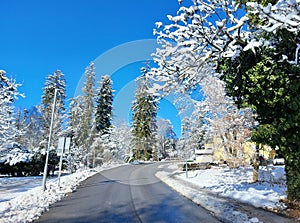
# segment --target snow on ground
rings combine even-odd
[[[42,182],[42,176],[26,177],[6,177],[2,176],[0,179],[0,205],[2,201],[3,202],[8,201],[24,193],[27,193],[27,191],[35,187],[41,186]],[[47,179],[47,181],[51,182],[57,179],[52,177]]]
[[[12,223],[31,222],[40,217],[41,214],[49,209],[49,205],[54,203],[60,200],[69,193],[75,190],[79,183],[91,176],[102,170],[117,166],[119,164],[110,164],[94,170],[82,170],[70,175],[62,176],[60,180],[60,186],[59,188],[57,179],[53,179],[47,180],[46,185],[47,189],[44,193],[42,189],[41,182],[42,182],[40,177],[33,178],[31,177],[27,179],[32,180],[32,182],[28,184],[22,178],[19,182],[16,178],[0,178],[0,223]],[[23,185],[18,185],[21,181]],[[4,195],[6,190],[7,195]]]
[[[270,209],[283,207],[279,200],[286,197],[285,190],[286,192],[284,168],[281,166],[276,167],[271,166],[267,168],[260,169],[260,183],[251,183],[252,179],[252,168],[242,168],[234,169],[215,167],[205,170],[189,171],[187,179],[185,171],[179,171],[176,164],[167,167],[173,173],[161,171],[157,173],[157,176],[180,193],[214,213],[220,219],[225,222],[237,223],[262,222],[255,216],[250,216],[235,209],[233,203],[221,197],[232,198],[239,201],[251,204],[257,207],[262,207]],[[79,183],[96,173],[104,169],[117,166],[117,164],[111,164],[108,166],[102,166],[101,169],[93,170],[85,170],[61,177],[60,189],[57,184],[57,179],[54,178],[47,180],[47,190],[43,193],[41,185],[41,177],[25,178],[18,181],[17,178],[0,178],[0,223],[7,223],[30,222],[38,218],[44,211],[48,210],[50,204],[52,204],[76,189]],[[31,181],[28,184],[27,180]]]
[[[235,169],[231,169],[227,167],[212,167],[211,169],[191,171],[190,170],[186,176],[186,172],[178,170],[177,164],[168,167],[174,170],[172,174],[162,171],[157,173],[157,176],[174,189],[190,199],[194,202],[204,207],[215,214],[217,217],[225,222],[239,223],[244,222],[262,222],[255,216],[249,216],[236,210],[229,200],[223,198],[229,198],[258,207],[269,209],[284,208],[284,204],[280,203],[280,199],[286,198],[285,172],[283,166],[274,166],[262,167],[259,171],[260,178],[258,183],[252,183],[253,172],[253,168],[249,167],[243,167]]]

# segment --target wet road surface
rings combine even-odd
[[[87,180],[78,187],[76,191],[50,207],[50,210],[42,215],[42,217],[35,222],[51,223],[58,222],[68,223],[93,222],[107,222],[111,223],[116,222],[128,222],[132,223],[137,222],[143,222],[147,223],[158,222],[171,222],[214,223],[219,221],[206,210],[200,207],[171,189],[154,176],[161,164],[157,163],[155,164],[131,165],[127,165],[104,171],[95,175]]]

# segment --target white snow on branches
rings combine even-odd
[[[266,25],[261,26],[261,28],[268,32],[276,32],[276,30],[284,28],[293,33],[298,33],[300,28],[300,0],[279,0],[274,6],[269,3],[268,6],[265,7],[257,3],[252,2],[248,2],[247,5],[252,8],[251,13],[258,14],[260,19],[267,21]]]

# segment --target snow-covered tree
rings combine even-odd
[[[43,121],[41,112],[39,112],[39,110],[38,106],[34,106],[23,110],[19,109],[16,118],[16,124],[18,128],[19,129],[23,131],[23,135],[19,136],[17,142],[30,151],[34,150],[34,149],[39,147],[42,140]]]
[[[47,145],[49,138],[53,108],[54,102],[56,104],[54,112],[54,116],[53,123],[51,144],[49,149],[48,174],[53,171],[58,163],[58,158],[56,154],[56,150],[58,143],[58,139],[64,132],[64,125],[66,117],[65,110],[66,88],[66,82],[63,74],[60,70],[56,70],[51,74],[49,74],[44,84],[43,90],[42,101],[39,107],[39,111],[42,115],[42,140],[40,143],[40,149],[34,153],[33,161],[36,165],[36,171],[38,175],[41,172],[45,165]],[[54,101],[56,91],[56,101]]]
[[[126,162],[130,161],[132,156],[131,143],[132,137],[131,133],[130,128],[126,123],[116,123],[113,125],[108,129],[107,129],[105,133],[99,134],[95,139],[92,145],[93,152],[95,150],[93,161],[94,166],[103,163],[101,162],[117,161],[122,162]]]
[[[223,57],[235,57],[242,49],[236,46],[236,43],[245,39],[249,38],[249,32],[244,28],[248,19],[240,5],[236,1],[226,0],[194,0],[192,5],[188,7],[181,6],[176,16],[168,16],[170,24],[163,25],[160,21],[156,23],[157,27],[154,32],[157,36],[157,40],[161,47],[153,54],[154,60],[158,66],[157,68],[152,68],[148,78],[157,83],[155,87],[160,88],[167,92],[175,89],[184,92],[188,91],[198,84],[207,76],[216,75],[215,67],[216,69],[218,60]],[[248,42],[245,42],[246,47]]]
[[[173,157],[176,155],[176,149],[175,147],[177,139],[176,133],[173,130],[173,126],[170,120],[161,118],[157,120],[157,126],[158,146],[158,155],[160,158]]]
[[[126,162],[130,160],[133,156],[131,148],[132,135],[130,129],[130,128],[127,123],[123,122],[115,122],[113,126],[112,130],[110,134],[111,141],[115,146],[114,156],[117,160],[121,160]]]
[[[43,116],[43,140],[41,143],[43,148],[46,148],[46,144],[49,136],[50,127],[52,110],[54,101],[55,89],[57,89],[56,106],[54,118],[53,123],[52,146],[57,145],[59,136],[61,135],[64,129],[63,124],[65,120],[65,110],[66,88],[66,82],[63,74],[60,70],[56,70],[53,74],[49,74],[44,84],[42,99],[42,103],[40,108]]]
[[[86,68],[85,73],[86,80],[84,84],[83,91],[84,95],[83,96],[83,102],[84,116],[82,117],[81,124],[81,145],[85,154],[86,160],[85,164],[89,166],[88,159],[89,161],[88,156],[92,156],[93,151],[91,151],[91,146],[93,142],[93,140],[95,136],[95,127],[93,126],[94,116],[94,111],[95,89],[95,70],[94,63],[90,63],[90,65]]]
[[[25,135],[27,128],[25,120],[25,112],[26,110],[24,111],[23,112],[21,108],[17,108],[16,110],[15,108],[15,124],[17,129],[20,133],[16,138],[16,142],[24,146],[25,146],[26,142],[26,136]],[[25,137],[23,137],[24,135]]]
[[[83,147],[83,142],[86,140],[82,130],[83,128],[83,121],[85,118],[85,113],[84,109],[83,96],[78,96],[76,97],[71,99],[69,112],[68,125],[68,131],[67,129],[68,134],[72,137],[71,150],[71,158],[73,159],[72,163],[77,166],[80,165],[80,162],[83,162],[85,154]]]
[[[179,153],[181,157],[188,158],[192,158],[194,154],[196,149],[204,149],[204,145],[207,141],[208,135],[208,131],[207,126],[204,122],[204,118],[202,114],[203,113],[198,113],[198,109],[189,116],[187,116],[182,119],[182,125],[181,129],[182,135],[178,143]]]
[[[14,105],[15,100],[20,96],[23,96],[18,92],[18,88],[21,84],[17,84],[15,80],[11,79],[10,79],[6,76],[6,72],[2,70],[0,70],[0,148],[6,147],[5,146],[5,144],[8,144],[12,142],[21,134],[21,130],[18,129],[15,122]]]
[[[19,176],[30,175],[32,174],[32,170],[31,166],[32,158],[34,155],[33,153],[24,148],[19,144],[15,142],[8,144],[6,144],[4,150],[2,147],[0,158],[0,173],[3,174],[14,176]]]
[[[15,113],[14,108],[14,103],[18,98],[18,97],[23,95],[18,92],[18,88],[21,84],[17,84],[15,80],[7,77],[5,70],[0,70],[0,162],[1,166],[6,164],[10,167],[18,163],[23,162],[27,162],[30,158],[30,156],[25,156],[29,153],[22,152],[21,146],[17,142],[19,137],[24,133],[22,127],[17,125]],[[20,175],[20,172],[17,174]]]
[[[97,131],[101,134],[107,133],[109,129],[111,126],[113,105],[113,95],[112,82],[109,76],[105,75],[106,76],[102,76],[101,82],[99,83],[99,87],[97,90],[96,106],[95,117],[95,123]]]
[[[285,167],[287,178],[288,198],[295,200],[300,200],[300,173],[299,169],[300,159],[299,149],[300,144],[299,131],[300,122],[299,115],[300,100],[299,96],[300,84],[300,72],[299,59],[300,39],[299,32],[300,22],[299,18],[300,14],[298,1],[267,1],[262,1],[263,5],[253,2],[247,3],[252,32],[252,47],[241,52],[239,56],[230,60],[223,59],[219,69],[223,72],[222,79],[226,81],[228,94],[233,97],[236,103],[241,107],[246,107],[250,106],[256,113],[256,119],[259,123],[258,127],[254,132],[252,139],[258,143],[265,144],[279,148],[277,152],[285,158]]]
[[[210,73],[224,79],[228,93],[239,106],[250,106],[256,113],[260,126],[253,139],[261,143],[266,143],[279,146],[279,151],[286,159],[286,165],[288,192],[288,198],[299,199],[300,175],[298,169],[300,160],[298,152],[299,142],[298,132],[299,120],[298,110],[299,106],[299,80],[299,2],[291,0],[270,1],[266,0],[247,3],[247,6],[243,5],[244,1],[218,0],[194,0],[192,5],[188,7],[181,7],[176,16],[168,16],[171,24],[163,26],[161,22],[156,23],[159,29],[155,31],[162,46],[155,54],[154,58],[159,67],[152,70],[150,79],[158,82],[155,87],[168,90],[177,88],[184,91],[200,81]],[[250,11],[249,15],[246,10]]]
[[[190,125],[184,134],[187,140],[191,140],[194,142],[184,143],[180,143],[185,145],[185,150],[188,147],[203,148],[205,141],[208,137],[205,132],[210,128],[209,133],[213,135],[218,131],[220,139],[228,126],[223,125],[219,120],[224,119],[233,108],[233,100],[226,96],[225,83],[219,79],[220,74],[217,69],[220,58],[232,58],[237,56],[243,48],[237,46],[235,42],[243,41],[244,47],[249,47],[250,42],[249,39],[251,33],[246,29],[248,18],[245,12],[238,2],[224,0],[210,1],[195,0],[190,7],[181,7],[176,16],[168,16],[170,24],[164,25],[160,22],[157,23],[157,29],[154,33],[158,36],[157,39],[161,46],[154,55],[154,60],[158,66],[152,69],[147,74],[147,78],[152,83],[152,88],[157,92],[162,91],[167,94],[172,91],[177,91],[192,95],[200,90],[199,94],[203,96],[199,99],[193,99],[191,96],[190,102],[193,106],[193,115],[184,119],[189,123],[196,118],[195,125]],[[240,120],[231,120],[234,122]]]
[[[132,129],[134,148],[134,159],[149,159],[153,154],[153,149],[156,149],[155,135],[156,129],[156,125],[155,125],[158,107],[158,103],[156,97],[151,94],[147,91],[147,84],[144,75],[142,75],[138,80],[138,85],[135,96],[135,99],[132,106]],[[154,156],[156,156],[156,151],[154,151]],[[147,71],[143,70],[143,74]]]

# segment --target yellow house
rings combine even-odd
[[[213,161],[217,163],[222,163],[225,161],[231,166],[248,165],[252,162],[255,157],[256,153],[256,144],[253,142],[247,141],[249,142],[244,142],[236,143],[232,142],[231,144],[227,143],[227,145],[231,146],[234,148],[230,151],[227,147],[226,149],[221,138],[216,136],[209,143],[205,144],[205,150],[210,150],[210,148],[213,152]],[[264,157],[266,160],[270,158],[273,158],[275,155],[271,147],[267,146],[261,146],[259,151],[259,155]]]

